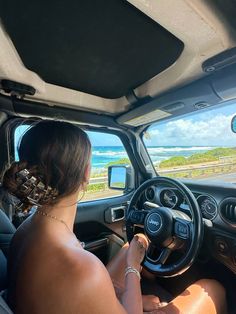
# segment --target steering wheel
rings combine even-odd
[[[197,202],[191,191],[180,181],[165,177],[155,177],[144,182],[135,192],[131,200],[127,211],[126,226],[127,237],[129,242],[132,240],[136,226],[142,227],[150,243],[145,255],[142,265],[149,271],[154,274],[161,277],[173,277],[181,274],[191,266],[197,256],[202,243],[204,230],[202,216]],[[156,204],[148,202],[141,204],[141,196],[148,187],[159,184],[173,187],[181,193],[189,205],[191,218],[183,212],[166,207],[160,207]],[[184,249],[185,247],[185,254],[176,261],[165,264],[173,251]],[[136,207],[138,200],[141,210]]]

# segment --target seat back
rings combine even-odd
[[[7,286],[7,257],[10,245],[11,240],[16,230],[12,223],[10,221],[6,214],[0,209],[0,291],[5,289]]]
[[[0,295],[0,313],[3,314],[13,314],[13,313],[6,303],[1,293]]]

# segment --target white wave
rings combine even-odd
[[[92,152],[92,155],[97,156],[119,156],[126,157],[127,155],[127,153],[123,151],[104,151],[106,152],[100,151],[96,151],[96,150]]]
[[[95,163],[93,162],[92,166],[96,166],[94,167],[98,166],[105,165],[108,163],[106,162],[99,162]]]
[[[147,149],[150,155],[155,155],[159,153],[172,152],[176,152],[193,151],[203,151],[213,149],[213,147],[209,147],[207,146],[205,147],[147,147]]]

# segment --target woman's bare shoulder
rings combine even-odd
[[[68,253],[67,251],[66,262],[64,265],[67,269],[64,279],[62,292],[64,300],[67,299],[67,304],[70,304],[71,309],[71,313],[99,313],[101,312],[105,314],[110,312],[110,305],[114,309],[113,313],[121,314],[126,313],[116,297],[112,282],[108,273],[105,267],[99,259],[94,255],[82,249],[72,250]]]
[[[107,271],[105,267],[99,259],[93,254],[85,250],[81,249],[74,249],[69,251],[68,250],[64,258],[64,265],[68,270],[68,275],[67,279],[69,283],[74,282],[75,286],[83,287],[87,286],[87,284],[92,282],[94,285],[98,280],[100,284],[102,280],[111,284],[111,280]]]
[[[76,272],[78,275],[78,273],[82,275],[88,270],[92,268],[100,269],[104,267],[100,260],[93,254],[79,247],[73,247],[75,246],[67,248],[63,248],[61,253],[62,253],[64,257],[64,261],[71,270],[71,272]]]

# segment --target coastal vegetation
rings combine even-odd
[[[219,158],[229,156],[236,159],[236,148],[216,148],[211,150],[210,150],[203,153],[198,153],[194,154],[189,157],[178,156],[172,157],[166,160],[162,161],[159,165],[160,169],[173,167],[180,166],[191,165],[199,163],[205,163],[210,162],[219,161]]]
[[[121,159],[107,163],[105,167],[108,168],[109,166],[116,165],[125,165],[130,164],[130,162],[129,158],[121,158]]]
[[[87,188],[87,192],[92,192],[105,190],[108,187],[106,183],[105,182],[103,183],[99,183],[89,184]]]

